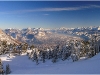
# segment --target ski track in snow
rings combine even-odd
[[[26,54],[19,56],[13,56],[10,58],[9,59],[8,55],[6,55],[0,56],[0,57],[3,62],[4,70],[7,63],[8,64],[10,65],[11,72],[12,70],[11,74],[100,74],[100,63],[99,65],[100,61],[100,53],[98,54],[92,58],[84,60],[81,60],[74,62],[73,63],[71,59],[69,60],[62,61],[61,59],[59,60],[57,61],[59,62],[53,63],[52,64],[52,60],[48,60],[47,58],[45,63],[44,63],[41,61],[40,60],[38,65],[36,65],[36,62],[31,60],[32,59],[28,59],[28,56],[24,55]]]

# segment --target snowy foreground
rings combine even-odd
[[[9,58],[8,55],[4,55],[0,56],[0,58],[1,58],[3,62],[4,68],[5,69],[6,64],[9,64],[10,66],[11,72],[12,70],[11,74],[100,74],[100,53],[95,56],[89,59],[84,59],[74,62],[73,63],[71,59],[63,61],[61,60],[57,61],[59,62],[53,63],[52,64],[51,60],[46,60],[45,64],[44,62],[43,64],[42,61],[39,61],[39,63],[37,66],[36,63],[29,59],[28,60],[28,56],[25,55],[27,54],[24,54],[20,56],[13,56]]]

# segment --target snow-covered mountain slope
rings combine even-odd
[[[7,41],[8,44],[13,43],[19,44],[20,42],[9,35],[8,35],[0,29],[0,41]]]
[[[40,44],[48,44],[49,42],[49,46],[51,44],[58,43],[62,41],[65,41],[69,39],[73,39],[74,38],[73,35],[69,34],[59,33],[57,30],[55,33],[55,30],[46,29],[40,28],[28,28],[24,29],[20,29],[22,30],[18,29],[5,29],[4,31],[9,35],[18,40],[22,42],[27,42],[29,44],[37,44],[35,45]],[[80,38],[76,36],[75,36],[76,37],[77,37],[78,40]]]
[[[35,61],[34,63],[33,61],[28,59],[28,58],[25,54],[20,56],[13,56],[10,58],[6,56],[8,55],[4,56],[0,56],[1,60],[2,59],[4,67],[5,69],[5,65],[8,64],[10,65],[10,68],[12,72],[11,74],[100,74],[100,63],[99,65],[100,61],[100,53],[95,56],[89,59],[82,59],[78,61],[74,62],[73,63],[71,59],[63,61],[61,60],[58,61],[60,62],[52,63],[51,60],[46,60],[45,64],[44,62],[43,64],[40,60],[39,63],[37,66]]]

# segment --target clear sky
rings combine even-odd
[[[96,26],[100,26],[100,1],[0,1],[0,27],[1,29],[10,28],[25,28],[29,27],[36,28],[42,27],[43,28],[53,28],[65,27],[69,28],[74,27],[81,27]]]

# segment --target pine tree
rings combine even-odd
[[[33,50],[34,46],[33,44],[32,46],[31,44],[30,49]]]
[[[0,74],[4,74],[3,65],[1,59],[0,60]]]
[[[6,66],[6,74],[10,74],[11,72],[9,64],[7,65]]]
[[[45,52],[42,53],[43,63],[45,63]]]
[[[0,58],[0,65],[2,65],[2,62]]]
[[[38,61],[38,56],[36,54],[36,64],[38,65],[39,64]]]

